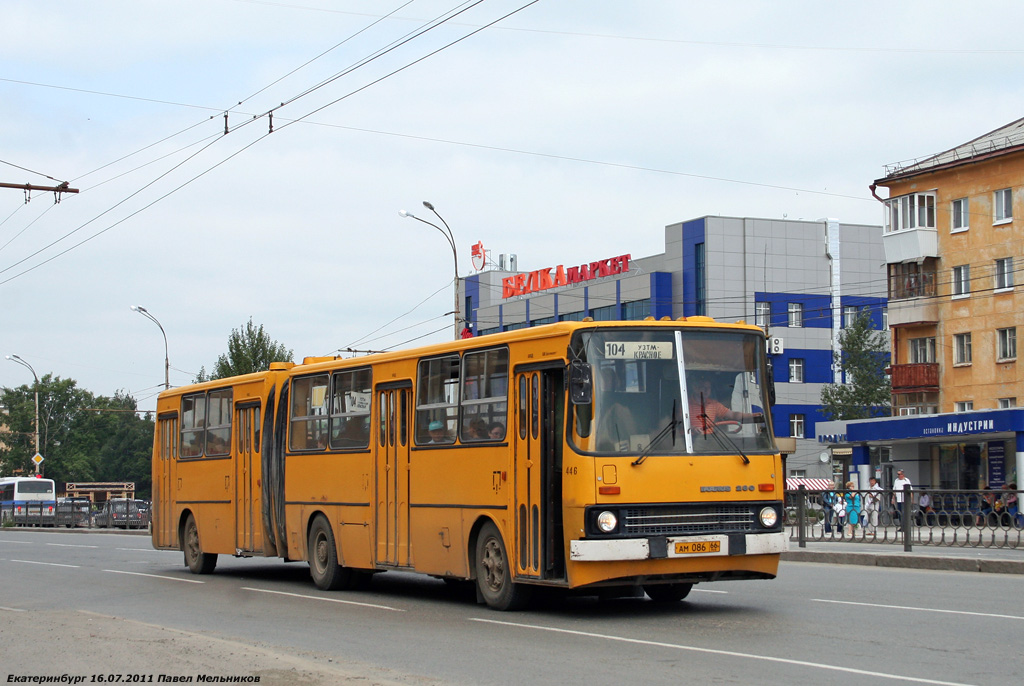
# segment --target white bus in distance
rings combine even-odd
[[[0,481],[0,523],[10,525],[54,526],[56,522],[56,504],[55,485],[52,479],[25,477],[2,477]]]

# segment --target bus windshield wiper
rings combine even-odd
[[[675,427],[682,422],[676,418],[676,401],[673,400],[672,414],[668,424],[659,431],[650,442],[646,448],[641,452],[637,459],[630,463],[634,466],[641,464],[649,455],[655,446],[667,435],[671,434],[673,447],[676,439]]]
[[[703,432],[714,437],[720,447],[726,450],[732,449],[739,454],[745,464],[751,463],[748,457],[724,430],[719,430],[719,426],[712,421],[706,413],[702,397],[700,417],[704,428],[711,430]]]

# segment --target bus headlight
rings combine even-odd
[[[778,518],[778,514],[775,508],[771,507],[764,507],[759,514],[761,524],[766,528],[773,528],[777,524]]]
[[[604,511],[599,514],[596,520],[597,526],[602,533],[612,533],[617,527],[617,517],[612,511]]]

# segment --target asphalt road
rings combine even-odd
[[[367,590],[330,593],[314,588],[304,563],[222,558],[214,575],[193,577],[182,565],[181,554],[152,550],[145,535],[0,529],[0,683],[13,683],[35,675],[84,677],[83,683],[168,683],[166,677],[258,677],[261,684],[638,684],[721,683],[725,684],[884,683],[1003,684],[1021,679],[1019,634],[1024,626],[1024,601],[1019,576],[784,562],[778,580],[699,585],[685,602],[665,606],[643,599],[604,600],[546,595],[530,611],[500,614],[475,604],[473,594],[429,578],[393,573],[376,576]]]

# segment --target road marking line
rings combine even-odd
[[[122,551],[126,551],[149,552],[179,552],[177,551],[158,551],[154,549],[150,548],[143,549],[125,548],[115,548],[115,550]]]
[[[382,605],[346,600],[299,594],[294,593],[249,587],[243,587],[242,590],[247,590],[257,592],[287,596],[305,599],[331,602],[391,611],[404,612],[407,610]]]
[[[47,543],[44,545],[51,546],[61,547],[82,548],[98,548],[98,546],[93,545],[73,544]]]
[[[9,561],[15,562],[19,562],[29,564],[35,564],[40,565],[61,567],[72,568],[79,568],[79,565],[74,565],[44,562],[13,559]]]
[[[104,572],[123,574],[155,578],[176,581],[202,584],[206,582],[199,580],[151,574],[142,573],[119,570],[105,569]]]
[[[0,539],[0,543],[12,543],[29,544],[33,544],[33,541],[16,540],[6,539]]]
[[[25,609],[21,609],[2,606],[0,606],[0,610],[4,611],[17,612],[26,612],[26,610]]]
[[[702,589],[698,589],[696,588],[691,591],[694,592],[707,593],[718,594],[727,594],[730,592],[720,590]]]
[[[889,605],[881,604],[858,602],[823,599],[811,599],[812,601],[819,602],[850,605],[888,609],[908,610],[915,611],[965,615],[985,617],[1000,618],[1020,620],[1024,620],[1024,616],[1009,615],[966,611],[948,610],[944,609]]]
[[[707,648],[639,639],[538,625],[534,625],[482,618],[469,618],[469,621],[481,622],[518,628],[522,628],[594,638],[612,641],[717,655],[750,659],[820,669],[864,676],[869,676],[893,680],[949,686],[969,686],[959,682],[938,681],[934,679],[905,676],[793,659]]]

